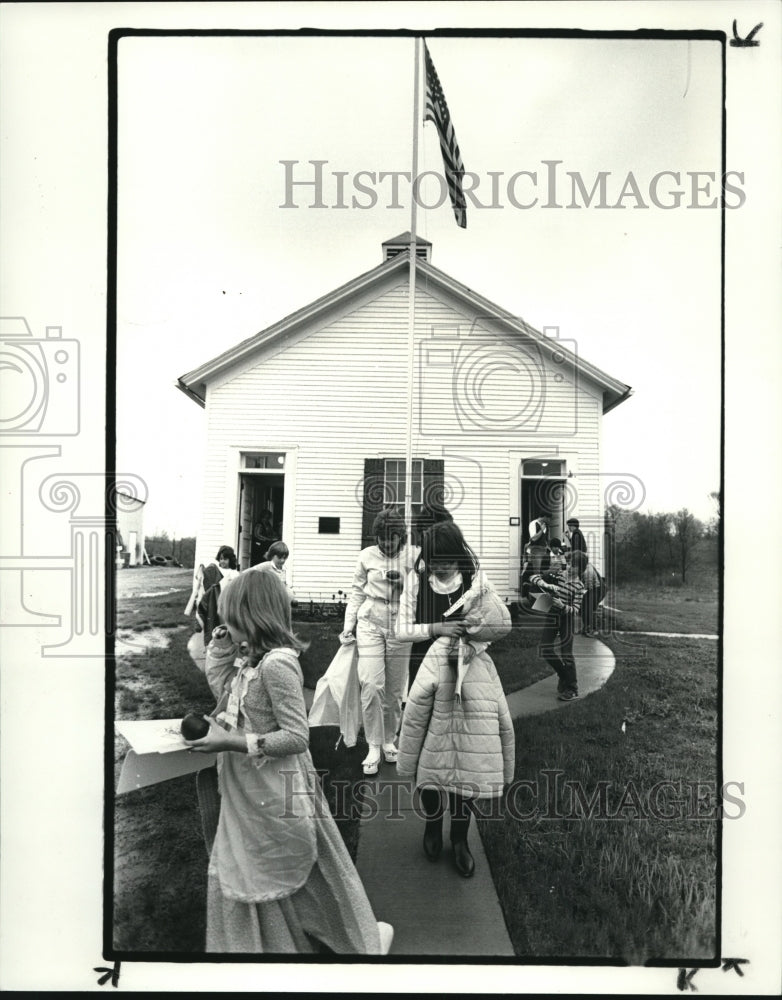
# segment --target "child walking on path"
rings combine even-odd
[[[359,555],[340,640],[343,644],[358,641],[358,670],[364,731],[370,749],[363,763],[364,774],[369,775],[377,774],[382,753],[387,763],[395,763],[397,759],[396,735],[399,727],[403,691],[409,652],[408,644],[397,641],[394,636],[401,592],[405,575],[412,567],[417,550],[405,544],[407,532],[404,518],[392,511],[386,510],[379,513],[373,523],[372,532],[376,539],[376,544],[363,549]]]
[[[411,659],[411,684],[402,722],[398,762],[399,775],[412,775],[421,791],[421,803],[427,819],[422,847],[428,859],[435,862],[442,852],[443,796],[447,795],[451,819],[450,834],[455,868],[464,878],[474,875],[475,864],[466,840],[475,799],[501,797],[504,785],[512,780],[515,764],[514,729],[501,683],[487,649],[490,641],[510,631],[510,616],[495,593],[459,529],[452,521],[430,527],[423,535],[420,557],[406,579],[396,637],[414,643]]]
[[[218,702],[206,737],[189,743],[195,752],[218,752],[220,815],[208,867],[206,952],[244,953],[303,953],[329,949],[335,953],[381,954],[388,950],[392,928],[377,923],[361,882],[325,801],[308,748],[309,734],[298,653],[304,647],[291,630],[290,604],[285,587],[274,573],[243,573],[224,588],[218,607],[225,626],[217,626],[207,652],[206,677]],[[246,644],[246,655],[239,655],[241,644]]]
[[[541,637],[541,650],[543,657],[558,675],[558,700],[569,701],[578,697],[578,686],[575,660],[572,653],[575,622],[585,590],[581,577],[588,560],[584,552],[576,550],[572,552],[570,564],[565,572],[548,573],[533,576],[530,583],[553,595],[553,603],[545,622]],[[558,649],[556,643],[559,638]]]

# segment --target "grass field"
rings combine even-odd
[[[505,817],[478,822],[516,955],[532,957],[606,958],[636,964],[665,960],[716,958],[716,826],[713,807],[717,775],[717,645],[713,640],[633,636],[633,632],[716,634],[718,627],[717,577],[703,573],[687,586],[622,585],[609,593],[605,603],[617,609],[605,617],[614,628],[629,634],[603,636],[616,658],[616,669],[601,691],[554,714],[529,717],[516,723],[516,780],[529,782],[508,806]]]
[[[621,583],[613,587],[605,599],[605,604],[616,610],[612,612],[614,629],[633,631],[643,630],[674,633],[717,634],[719,619],[717,576],[716,566],[692,572],[691,582],[683,586],[675,576],[667,584]]]
[[[478,823],[516,955],[522,958],[604,958],[638,964],[658,958],[684,960],[714,957],[716,826],[701,798],[715,781],[717,644],[708,640],[613,635],[605,639],[616,655],[617,669],[600,692],[555,712],[518,721],[516,779],[527,782],[503,817]],[[115,946],[119,951],[193,954],[203,950],[206,862],[193,774],[118,797],[115,804]],[[202,675],[193,667],[185,647],[193,627],[182,614],[190,592],[191,571],[158,568],[119,573],[116,713],[118,718],[163,718],[212,709],[213,700]],[[615,626],[621,630],[711,633],[717,629],[717,593],[708,587],[654,589],[627,585],[607,598],[619,611]],[[537,656],[538,624],[527,618],[491,651],[507,692],[525,687],[550,672]],[[296,628],[312,643],[301,660],[307,683],[312,687],[334,654],[340,622],[298,622]],[[334,752],[337,730],[313,730],[312,758],[334,777],[358,777],[365,746]],[[358,825],[350,820],[340,826],[351,853],[357,850]],[[128,745],[117,736],[115,760],[118,769]]]
[[[648,589],[633,588],[625,590],[604,602],[619,610],[613,612],[613,627],[618,630],[629,631],[646,631],[691,634],[716,634],[718,630],[718,603],[713,599],[656,593]]]
[[[479,826],[515,952],[518,956],[620,959],[636,965],[657,959],[715,958],[716,824],[701,799],[710,791],[713,802],[716,776],[716,644],[708,641],[647,638],[634,648],[618,637],[607,640],[617,658],[616,670],[600,692],[551,715],[532,716],[516,723],[517,779],[533,783],[515,802],[511,816],[481,821]]]

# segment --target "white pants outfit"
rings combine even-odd
[[[362,608],[356,627],[356,636],[358,648],[358,675],[361,687],[361,702],[365,737],[368,743],[378,745],[393,743],[401,722],[401,706],[409,660],[410,644],[397,642],[393,637],[399,607],[370,597]]]

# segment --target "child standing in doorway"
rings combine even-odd
[[[290,603],[282,582],[274,574],[247,572],[227,585],[220,596],[219,609],[225,624],[216,628],[207,655],[206,677],[218,701],[207,736],[189,743],[194,752],[217,752],[220,794],[219,820],[208,867],[206,951],[211,952],[266,953],[318,952],[324,947],[338,953],[381,954],[388,950],[393,929],[376,921],[366,894],[326,803],[308,748],[309,733],[298,654],[304,647],[291,630]],[[247,655],[238,655],[244,642]]]
[[[547,515],[540,514],[535,518],[528,525],[529,541],[529,556],[532,572],[541,572],[544,568],[544,561],[548,555],[549,541],[549,520]]]

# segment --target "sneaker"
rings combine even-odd
[[[380,940],[381,954],[388,954],[390,950],[394,937],[394,927],[388,923],[381,921],[377,921]]]
[[[398,753],[398,749],[394,743],[387,743],[382,745],[382,752],[386,763],[393,764],[397,763]]]
[[[362,763],[362,766],[364,775],[374,775],[378,773],[381,756],[381,750],[380,745],[370,744],[368,754]]]
[[[579,696],[577,692],[572,690],[567,690],[562,692],[557,695],[558,700],[563,701],[571,701],[577,699]]]

